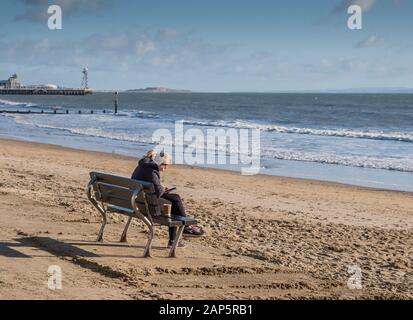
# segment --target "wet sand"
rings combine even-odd
[[[137,159],[110,154],[81,151],[46,145],[0,139],[0,299],[301,299],[325,298],[332,299],[413,299],[413,194],[370,189],[316,181],[263,176],[245,177],[233,172],[177,166],[164,173],[164,185],[176,185],[188,208],[189,213],[198,219],[207,232],[207,236],[201,239],[186,239],[187,247],[178,251],[178,259],[167,259],[167,230],[158,228],[152,258],[143,260],[142,255],[146,237],[146,230],[140,221],[135,221],[131,229],[128,244],[119,244],[119,239],[127,218],[115,214],[111,215],[103,244],[94,242],[100,225],[100,216],[86,199],[84,190],[91,171],[100,171],[128,177],[136,166]],[[63,289],[54,291],[47,288],[48,269],[52,265],[59,265],[63,272]],[[360,266],[362,290],[348,289],[349,266]]]

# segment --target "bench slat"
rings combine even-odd
[[[146,189],[150,189],[151,184],[146,182],[139,182],[135,180],[124,178],[102,173],[92,172],[90,175],[92,180],[94,179],[97,181],[102,182],[108,184],[115,185],[133,190],[135,190],[141,187],[142,186]]]
[[[172,219],[168,219],[170,218],[163,216],[159,216],[161,217],[154,217],[153,220],[156,223],[163,225],[168,225],[168,221],[169,223],[171,220],[175,223],[179,223],[179,225],[183,225],[187,226],[196,225],[197,223],[198,222],[194,219],[189,217],[176,216],[172,216]]]
[[[100,201],[106,202],[110,204],[118,205],[132,209],[130,201],[135,190],[133,190],[123,187],[102,182],[98,180],[95,184],[96,197]],[[144,191],[146,195],[148,201],[149,209],[151,215],[159,215],[161,211],[159,204],[158,199],[155,195],[149,194]],[[147,214],[146,210],[145,199],[144,193],[140,193],[137,198],[137,204],[139,208],[143,214]],[[128,205],[124,205],[123,200],[130,203]],[[99,196],[100,193],[101,199]]]
[[[102,201],[111,205],[117,206],[125,208],[132,210],[133,209],[132,206],[131,201],[130,199],[126,199],[109,194],[103,193],[102,196]]]
[[[174,216],[170,219],[167,217],[162,216],[160,217],[155,217],[154,216],[153,221],[158,224],[173,227],[178,227],[184,225],[188,226],[190,225],[194,225],[197,223],[194,219],[187,217]],[[118,206],[109,206],[110,211],[129,216],[137,217],[133,210],[126,208]]]
[[[104,183],[99,181],[97,183],[99,190],[103,193],[111,193],[111,194],[125,198],[131,198],[133,194],[133,190],[128,188],[125,188],[120,186]]]

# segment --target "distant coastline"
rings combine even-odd
[[[373,87],[369,88],[355,88],[332,90],[320,90],[321,92],[330,93],[338,93],[369,94],[400,94],[413,93],[413,88],[388,88]]]

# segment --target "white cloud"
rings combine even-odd
[[[53,3],[55,5],[59,5],[62,9],[64,16],[69,16],[81,12],[93,12],[102,8],[107,4],[107,0],[54,0]],[[42,22],[48,19],[47,9],[52,3],[48,0],[17,0],[22,3],[26,6],[26,10],[23,14],[16,15],[15,20],[29,20],[35,22]]]
[[[229,63],[230,52],[226,46],[219,46],[209,43],[185,33],[180,33],[176,30],[170,29],[163,29],[150,33],[125,33],[97,34],[75,41],[52,39],[2,41],[2,47],[8,49],[0,51],[0,60],[6,63],[15,61],[19,61],[22,65],[33,64],[40,66],[60,66],[64,65],[69,67],[88,65],[92,69],[117,70],[120,63],[127,64],[130,68],[148,72],[154,68],[165,71],[178,70],[191,70],[195,68],[207,69],[217,67],[217,63]]]
[[[336,7],[335,12],[340,12],[346,9],[352,5],[357,5],[361,7],[363,11],[367,12],[372,10],[372,9],[376,3],[376,1],[374,0],[341,0],[340,4]]]
[[[359,42],[356,46],[356,48],[367,48],[382,44],[383,42],[384,44],[384,40],[382,37],[374,35],[372,35],[367,38]]]
[[[141,40],[143,41],[138,41],[136,45],[136,52],[138,55],[139,56],[143,56],[149,53],[156,51],[156,45],[153,41],[149,40]]]
[[[176,29],[170,28],[163,28],[159,30],[156,37],[159,40],[165,40],[177,38],[179,35],[178,31]]]
[[[129,37],[125,34],[119,34],[117,35],[105,37],[105,40],[101,42],[102,46],[102,48],[110,50],[120,50],[124,48],[127,48],[129,44]]]
[[[44,39],[40,41],[36,43],[35,43],[33,47],[35,51],[43,51],[45,52],[50,49],[50,46],[49,39]]]
[[[376,59],[367,56],[360,50],[358,56],[348,56],[344,58],[339,55],[308,57],[304,53],[294,57],[274,52],[249,52],[233,46],[222,46],[207,42],[191,34],[179,32],[173,29],[163,29],[150,32],[139,32],[99,34],[72,41],[53,38],[34,40],[0,39],[0,45],[6,50],[0,50],[0,64],[3,74],[18,72],[25,83],[52,82],[67,86],[79,86],[82,66],[88,66],[91,71],[91,81],[94,88],[108,89],[113,88],[130,88],[157,85],[203,90],[258,90],[294,88],[311,89],[315,87],[327,87],[331,84],[346,87],[358,85],[352,81],[357,81],[363,86],[372,86],[372,81],[379,79],[395,84],[397,80],[410,79],[412,73],[405,63],[410,57],[392,60],[384,56]],[[360,47],[370,46],[380,43],[380,36],[371,36]]]
[[[376,0],[341,0],[339,4],[335,9],[334,12],[342,12],[352,5],[357,5],[361,7],[364,12],[368,12],[373,10],[375,6],[380,2]],[[386,1],[390,2],[392,5],[396,6],[401,4],[404,0],[382,0],[383,2]]]

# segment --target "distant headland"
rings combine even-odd
[[[139,89],[134,89],[124,91],[126,92],[133,92],[152,93],[190,93],[193,91],[187,90],[180,90],[163,87],[147,87],[149,88]]]

